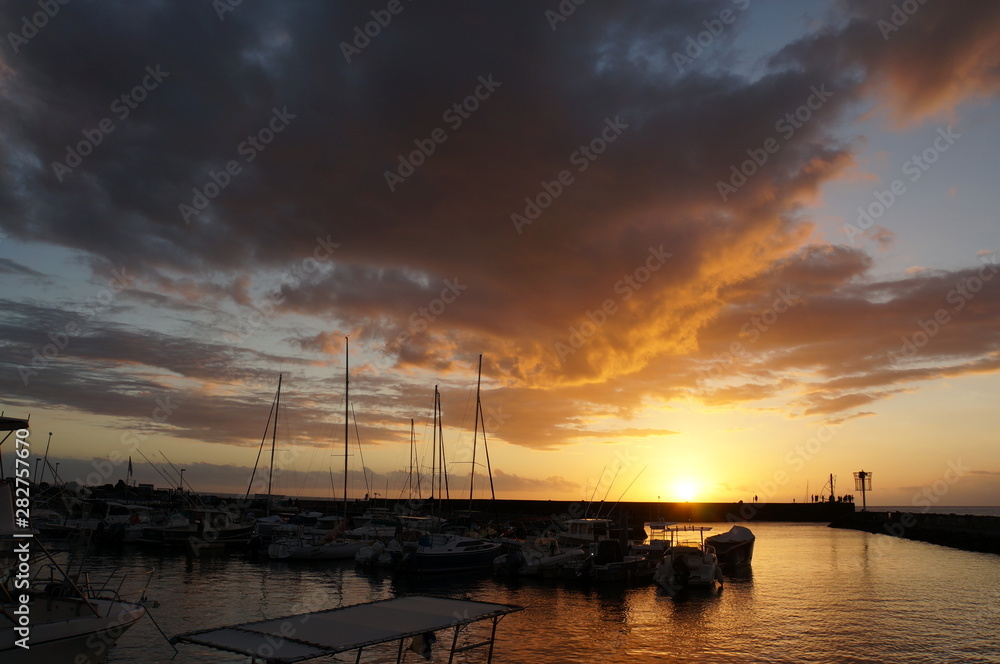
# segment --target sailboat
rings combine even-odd
[[[349,363],[348,346],[349,340],[345,336],[345,422],[344,483],[343,518],[340,529],[332,531],[327,535],[309,535],[303,534],[277,539],[268,546],[268,554],[270,558],[284,560],[335,560],[354,559],[362,547],[369,545],[370,541],[340,538],[336,536],[347,526],[347,495],[350,403],[349,398]]]
[[[404,557],[402,566],[405,570],[417,572],[452,572],[483,569],[490,569],[501,548],[502,544],[470,536],[440,533],[424,535],[418,542],[417,548]],[[481,388],[482,354],[480,355],[476,394],[475,426],[473,444],[472,467],[470,481],[470,521],[471,514],[475,473],[476,437],[478,433],[482,410],[480,394]],[[490,470],[491,490],[492,488],[492,475]],[[483,434],[485,447],[485,427]]]

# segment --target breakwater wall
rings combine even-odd
[[[855,507],[852,503],[678,503],[652,502],[588,503],[581,501],[526,500],[475,500],[471,502],[475,519],[486,521],[532,519],[542,518],[563,520],[569,518],[609,516],[619,522],[626,515],[631,527],[640,529],[645,521],[707,522],[776,521],[805,522],[829,522],[843,515],[854,513]],[[456,499],[436,501],[425,500],[421,501],[378,501],[376,506],[405,510],[429,512],[437,508],[441,514],[460,514],[469,512],[469,501]],[[333,513],[342,508],[343,502],[297,499],[298,507]],[[357,510],[359,503],[349,503],[348,508],[353,512]]]
[[[831,521],[830,527],[852,529],[932,543],[965,550],[1000,554],[1000,517],[947,514],[933,514],[902,512],[857,512],[850,514],[845,514]]]

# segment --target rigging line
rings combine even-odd
[[[174,480],[168,476],[157,466],[146,457],[146,455],[137,447],[134,448],[153,469],[168,483],[168,486],[173,486]]]
[[[480,418],[483,422],[483,444],[486,455],[487,467],[489,475],[491,494],[496,517],[497,528],[499,529],[500,521],[499,507],[496,502],[494,486],[489,453],[488,449],[484,415],[482,411],[481,401],[479,405],[480,413]]]
[[[599,481],[595,485],[594,490],[587,504],[587,508],[584,514],[584,518],[586,518],[589,511],[590,507],[593,503],[593,500],[599,487],[600,481],[603,477],[607,469],[607,465],[605,465],[599,478]]]
[[[642,474],[648,466],[644,466],[632,481],[626,488],[622,495],[611,508],[609,511],[609,517],[613,510],[620,502],[634,483]]]
[[[356,416],[356,412],[352,403],[351,408],[354,423],[362,470],[365,480],[366,493],[371,496],[372,492],[372,488],[369,486],[365,463],[364,461],[359,429]]]
[[[450,493],[448,481],[447,463],[443,435],[443,406],[440,394],[439,392],[437,397],[438,405],[438,437],[440,448],[440,466],[444,476],[445,494],[446,499],[450,501]]]
[[[274,457],[279,420],[280,402],[280,392],[282,380],[282,375],[280,372],[277,391],[277,402],[275,412],[274,425],[272,431],[272,441],[268,479],[268,495],[265,513],[269,517],[272,499],[272,481],[274,466]]]
[[[204,507],[204,503],[198,493],[193,488],[189,481],[185,482],[183,476],[169,460],[161,450],[157,450],[174,470],[179,475],[182,487],[186,483],[189,490],[188,498],[191,499],[192,494],[194,496],[193,500],[194,504]]]
[[[621,466],[619,466],[614,475],[611,481],[599,507],[597,515],[594,518],[599,517],[611,488],[613,485],[621,469]]]
[[[248,486],[244,501],[248,500],[251,489],[262,451],[265,440],[266,442],[267,433],[270,427],[272,417],[274,413],[275,406],[275,402],[277,398],[277,393],[272,401],[272,402],[264,432],[258,451],[258,453]]]

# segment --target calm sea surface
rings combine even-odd
[[[494,662],[547,662],[614,663],[655,662],[1000,662],[1000,557],[814,524],[750,523],[757,538],[752,574],[746,578],[728,579],[722,593],[674,600],[658,594],[654,586],[627,588],[574,586],[560,581],[506,581],[478,575],[444,578],[395,579],[389,574],[365,574],[350,564],[294,564],[249,560],[240,554],[160,555],[139,549],[91,556],[89,564],[96,572],[122,568],[156,567],[148,595],[161,603],[151,613],[168,634],[417,593],[469,598],[521,605],[525,611],[507,616],[500,624]],[[128,631],[111,654],[110,663],[143,664],[168,661],[174,653],[147,618]],[[197,646],[181,645],[176,663],[236,663],[248,659]],[[362,661],[395,661],[395,648],[375,652],[381,659],[365,656]],[[457,661],[485,661],[485,651],[473,651]],[[432,661],[442,661],[446,650],[440,641]],[[405,661],[424,661],[411,652]]]

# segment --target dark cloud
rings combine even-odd
[[[677,2],[582,6],[553,32],[541,4],[522,2],[450,7],[412,3],[347,63],[340,45],[368,20],[370,8],[310,3],[240,6],[220,21],[210,2],[135,6],[71,2],[29,42],[0,56],[0,226],[12,239],[61,245],[87,255],[97,281],[123,268],[133,279],[96,318],[81,306],[46,306],[9,296],[3,319],[3,389],[20,403],[41,402],[122,418],[143,418],[154,395],[167,391],[185,404],[165,426],[175,435],[223,442],[250,441],[263,404],[236,392],[200,399],[198,386],[270,383],[276,368],[336,367],[348,333],[371,360],[357,369],[371,380],[361,391],[376,439],[396,440],[399,411],[425,405],[426,378],[465,389],[479,352],[493,387],[494,433],[515,444],[547,449],[592,436],[667,435],[672,431],[594,430],[594,417],[627,416],[644,401],[695,396],[711,404],[748,403],[788,393],[790,414],[829,416],[866,406],[922,379],[997,370],[999,291],[991,282],[959,309],[947,300],[956,283],[974,278],[979,268],[874,278],[872,256],[851,247],[816,243],[802,207],[853,165],[856,147],[836,132],[874,100],[898,123],[910,123],[978,96],[995,95],[1000,11],[994,3],[928,4],[885,40],[878,24],[893,4],[842,2],[814,34],[776,49],[752,79],[709,64],[733,61],[728,45],[679,72],[670,55],[731,2]],[[82,329],[30,386],[24,386],[17,370],[71,320]],[[772,137],[782,145],[753,176],[722,198],[718,184]],[[386,176],[438,130],[445,139],[390,191]],[[909,357],[904,344],[943,306],[951,320]],[[809,102],[819,107],[790,137],[777,127],[782,117]],[[70,172],[52,167],[89,136],[101,138]],[[303,392],[337,390],[334,374],[303,380]],[[324,417],[302,396],[303,431],[315,431]],[[546,197],[552,199],[529,225],[511,217]],[[4,259],[0,272],[38,279],[35,269]],[[2,23],[18,26],[24,5],[4,4]],[[182,212],[215,189],[203,212]],[[883,247],[892,237],[878,228],[872,235]],[[107,117],[114,131],[95,133]],[[593,142],[595,159],[580,155]]]

